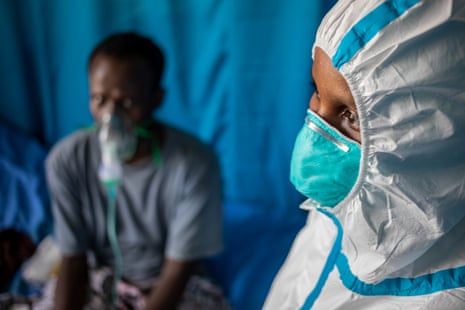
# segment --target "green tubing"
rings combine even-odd
[[[112,289],[112,309],[117,309],[116,305],[117,297],[117,285],[121,278],[122,272],[122,259],[121,252],[119,246],[117,237],[116,216],[116,200],[118,185],[118,180],[110,180],[103,182],[107,190],[108,201],[107,224],[107,232],[110,244],[113,252],[114,258],[113,282]]]

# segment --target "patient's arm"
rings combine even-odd
[[[85,254],[73,256],[63,256],[60,267],[60,270],[56,287],[55,296],[55,309],[60,310],[79,310],[83,309],[86,301],[88,286],[88,269],[87,258]]]
[[[195,262],[182,262],[166,258],[164,262],[161,274],[150,295],[147,297],[146,310],[162,310],[175,309],[184,291],[186,285],[194,269]]]

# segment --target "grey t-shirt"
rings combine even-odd
[[[116,216],[117,236],[122,255],[123,267],[123,276],[134,281],[144,281],[155,277],[159,274],[164,257],[182,260],[191,260],[203,258],[219,252],[223,249],[221,176],[215,155],[209,148],[198,140],[178,130],[168,127],[166,131],[166,136],[161,153],[162,161],[160,165],[151,160],[123,166],[123,177],[117,193]],[[80,131],[71,135],[57,144],[47,158],[47,178],[53,206],[55,238],[63,254],[70,255],[91,251],[99,265],[113,265],[113,254],[107,235],[107,214],[108,202],[105,188],[101,185],[97,174],[100,161],[100,154],[96,132]]]

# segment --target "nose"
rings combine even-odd
[[[121,98],[106,98],[104,105],[104,111],[112,114],[121,112],[124,107],[125,103],[125,99]]]
[[[314,92],[311,97],[310,99],[309,106],[312,111],[318,114],[319,106],[320,106],[319,101],[317,97],[317,94]]]
[[[111,114],[115,112],[116,108],[116,101],[112,99],[109,98],[105,104],[105,112],[109,113]]]

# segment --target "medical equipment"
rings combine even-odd
[[[115,114],[104,113],[102,117],[102,122],[100,126],[98,135],[101,153],[101,164],[99,168],[99,177],[106,190],[108,199],[107,222],[107,232],[109,240],[114,256],[114,269],[112,291],[112,307],[116,308],[117,292],[117,286],[122,274],[122,257],[117,238],[116,215],[116,201],[118,189],[122,176],[122,162],[128,155],[134,153],[135,147],[136,136],[126,131],[123,120]]]
[[[361,155],[360,150],[360,145],[356,142],[347,138],[312,111],[308,110],[304,125],[297,137],[291,161],[291,173],[290,178],[297,190],[320,206],[333,207],[345,198],[352,188],[357,179]]]

